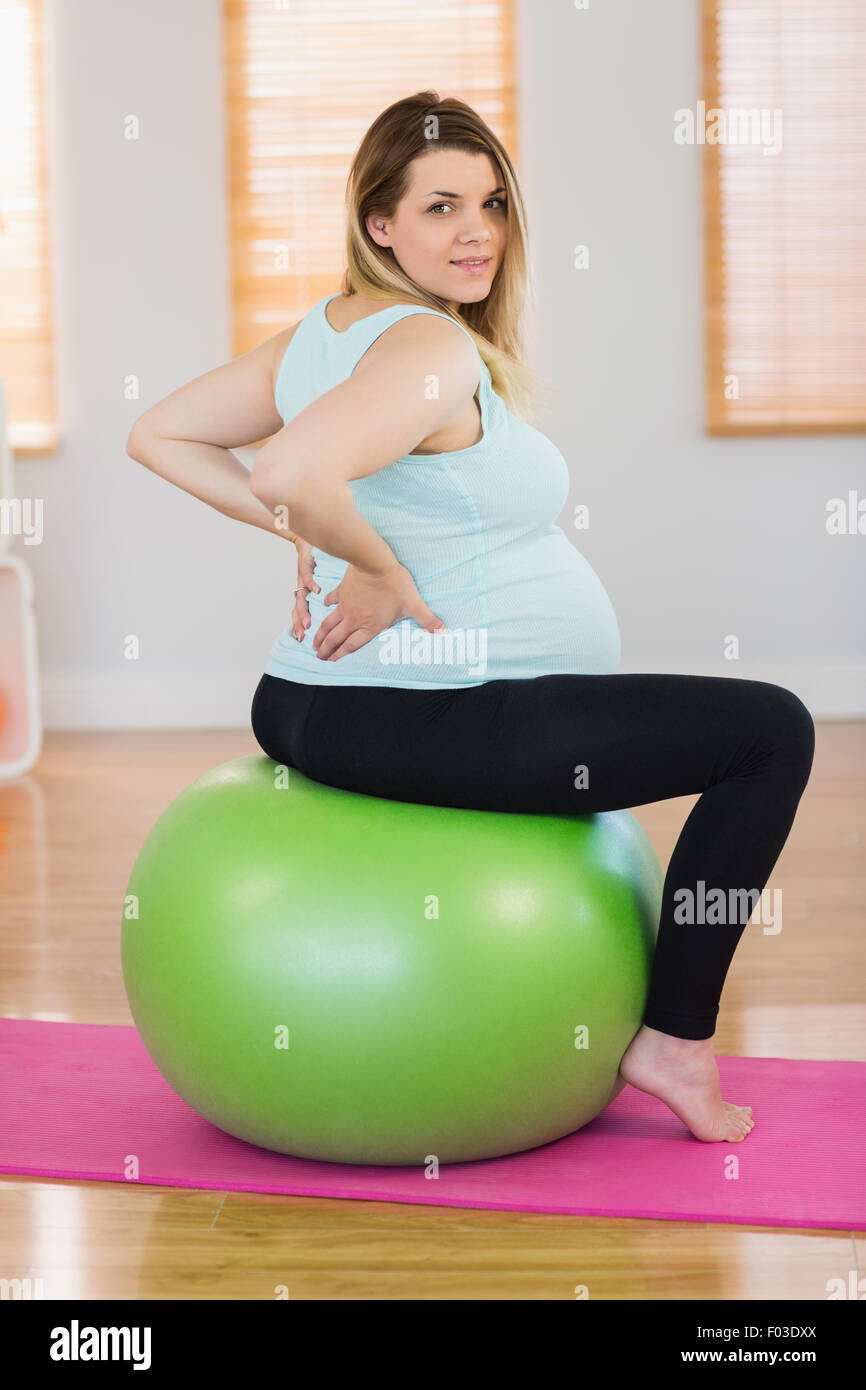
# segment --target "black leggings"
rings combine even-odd
[[[683,922],[679,888],[697,895],[722,888],[726,902],[743,903],[750,889],[762,892],[787,838],[812,766],[815,736],[812,716],[796,694],[776,684],[736,678],[657,674],[563,675],[493,681],[462,689],[420,690],[392,687],[305,685],[264,674],[255,692],[251,714],[253,733],[266,755],[322,783],[393,800],[485,810],[561,814],[590,814],[700,793],[682,829],[667,870],[645,1024],[680,1038],[707,1039],[714,1033],[723,984],[735,950],[757,899],[717,924],[708,910],[704,921]]]

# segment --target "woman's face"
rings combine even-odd
[[[502,261],[507,233],[505,193],[498,167],[486,153],[471,154],[457,150],[442,150],[419,156],[409,165],[410,186],[391,221],[375,216],[367,218],[367,229],[378,245],[391,247],[401,268],[412,280],[456,308],[483,300],[489,293],[494,275]],[[482,260],[481,266],[461,266],[458,261]]]

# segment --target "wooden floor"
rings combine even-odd
[[[46,1298],[273,1299],[282,1285],[293,1299],[575,1299],[575,1285],[587,1285],[591,1299],[826,1299],[826,1280],[866,1274],[866,1235],[633,1220],[612,1220],[422,1206],[0,1177],[0,1276],[41,1276]],[[152,824],[171,799],[204,770],[230,758],[259,751],[250,733],[187,732],[49,735],[35,771],[0,791],[0,1016],[129,1024],[119,958],[120,907],[133,861]],[[866,723],[819,724],[814,771],[770,886],[783,889],[785,928],[778,937],[747,929],[727,983],[716,1041],[717,1053],[866,1060],[866,961],[864,957],[864,868],[866,864]],[[664,865],[695,797],[640,808],[637,812]]]

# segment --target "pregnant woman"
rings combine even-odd
[[[779,685],[745,679],[619,673],[620,635],[608,596],[591,567],[555,523],[568,497],[568,466],[552,442],[525,421],[533,381],[520,360],[520,320],[529,277],[523,204],[514,168],[501,142],[465,103],[424,91],[388,107],[368,130],[353,161],[348,192],[347,266],[342,292],[321,299],[299,323],[170,395],[136,421],[127,448],[131,456],[226,514],[291,540],[299,552],[298,585],[291,624],[274,644],[252,702],[253,731],[265,754],[325,784],[395,800],[498,811],[585,815],[698,793],[666,873],[650,992],[642,1026],[620,1062],[624,1080],[661,1098],[703,1142],[740,1142],[754,1126],[751,1107],[723,1100],[712,1041],[725,977],[748,918],[786,841],[812,765],[815,725],[799,697]],[[682,889],[702,903],[715,888],[740,906],[723,921],[682,921]],[[266,437],[250,475],[230,449]]]

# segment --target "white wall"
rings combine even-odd
[[[794,688],[817,717],[866,714],[863,537],[828,537],[825,528],[826,499],[866,489],[864,436],[710,439],[702,433],[703,376],[700,149],[673,144],[673,112],[701,97],[696,0],[668,0],[662,10],[641,0],[590,0],[589,11],[576,11],[570,0],[520,0],[518,51],[522,134],[518,161],[529,209],[537,292],[529,357],[554,388],[543,426],[570,460],[572,504],[590,505],[591,529],[571,536],[597,569],[614,602],[623,636],[623,671],[680,671],[771,680]],[[47,728],[243,726],[271,642],[290,613],[294,552],[283,542],[223,517],[126,458],[128,426],[147,405],[231,356],[220,0],[50,0],[49,154],[54,184],[55,296],[62,445],[57,458],[18,461],[17,494],[44,498],[46,536],[41,546],[15,545],[34,571]],[[141,118],[141,140],[123,139],[123,119],[132,112]],[[571,268],[576,243],[590,246],[590,271]],[[141,377],[142,401],[124,399],[124,378]],[[128,633],[141,639],[140,660],[123,657]],[[727,635],[739,637],[740,660],[722,658]]]

